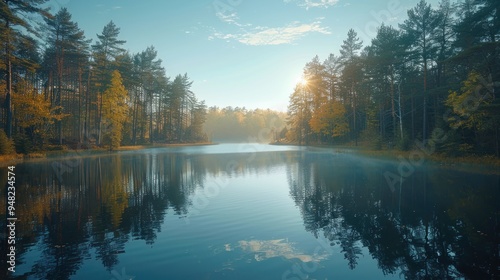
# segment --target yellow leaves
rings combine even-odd
[[[103,185],[101,195],[102,193],[102,201],[104,205],[111,210],[111,224],[113,228],[118,228],[120,224],[123,214],[128,204],[128,194],[125,188],[126,184],[124,177],[121,173],[123,169],[122,168],[122,162],[120,157],[115,156],[110,158],[109,165],[107,169],[109,176],[104,176],[102,181]]]
[[[65,117],[69,115],[67,114],[56,113],[61,108],[60,106],[52,107],[49,101],[45,99],[43,95],[35,92],[32,89],[23,94],[17,93],[13,93],[12,104],[15,111],[15,116],[18,126],[25,128],[34,126],[36,127],[40,127],[45,125],[54,123],[54,121],[63,119]]]
[[[238,121],[239,124],[243,124],[245,120],[245,114],[244,116],[243,112],[239,111],[234,113],[237,121]]]
[[[345,135],[349,130],[349,129],[346,117],[346,111],[344,107],[341,103],[335,101],[331,101],[321,105],[313,114],[313,115],[309,122],[312,130],[316,133],[322,133],[322,134],[334,137]]]
[[[484,81],[479,73],[472,71],[464,82],[460,92],[450,91],[450,92],[445,104],[451,108],[455,116],[447,118],[447,120],[453,128],[457,128],[464,127],[472,129],[477,129],[481,130],[486,129],[488,114],[480,107],[491,103],[491,95],[488,91],[487,87],[484,86]]]
[[[104,131],[104,138],[111,149],[119,147],[122,136],[123,124],[127,117],[127,113],[129,108],[127,103],[128,95],[126,90],[123,85],[121,75],[116,69],[112,74],[111,85],[103,94],[103,116],[105,128]]]
[[[331,112],[329,104],[324,104],[313,114],[313,118],[309,121],[311,128],[315,133],[318,133],[325,132],[329,125],[329,121],[330,110]]]
[[[112,75],[111,85],[103,94],[103,114],[106,119],[115,120],[122,123],[125,119],[128,108],[127,103],[127,99],[128,95],[126,90],[122,83],[122,79],[119,71],[115,70]]]

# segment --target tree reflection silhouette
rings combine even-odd
[[[449,170],[437,170],[433,168],[421,168],[403,182],[400,189],[392,192],[382,174],[387,170],[396,168],[392,164],[381,162],[375,165],[366,163],[360,158],[344,156],[340,157],[325,153],[305,153],[297,158],[288,165],[287,172],[291,195],[301,211],[303,217],[305,229],[318,238],[321,233],[329,240],[332,246],[339,245],[349,268],[355,269],[363,247],[366,247],[372,257],[377,260],[379,268],[386,274],[393,274],[399,271],[406,279],[453,279],[462,277],[474,279],[487,279],[500,276],[498,250],[500,233],[498,228],[499,216],[500,176],[481,176]]]

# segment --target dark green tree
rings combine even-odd
[[[368,66],[369,76],[372,80],[373,91],[372,95],[378,95],[377,100],[382,107],[385,104],[390,104],[391,123],[390,127],[393,133],[392,141],[395,141],[398,133],[401,138],[403,138],[403,125],[401,109],[401,94],[402,72],[406,57],[406,47],[402,39],[401,32],[391,26],[381,25],[377,32],[377,36],[372,40],[371,45],[367,47],[368,55]],[[399,117],[399,124],[397,120]]]
[[[75,112],[74,107],[68,100],[81,100],[82,90],[82,81],[81,72],[84,64],[87,64],[88,56],[89,41],[85,39],[84,32],[79,28],[77,23],[72,21],[71,15],[66,8],[62,8],[55,16],[46,19],[48,30],[48,36],[47,40],[49,47],[46,52],[44,65],[48,73],[48,77],[53,77],[47,83],[50,94],[50,98],[54,106],[60,108],[66,113]],[[56,121],[57,138],[59,145],[63,145],[63,128],[62,121]],[[79,77],[78,81],[79,87],[74,88],[72,81],[73,77]],[[79,98],[69,98],[69,92],[78,94]],[[80,118],[80,114],[73,114],[73,117]],[[78,104],[78,112],[81,112],[81,104]],[[65,104],[62,104],[62,99],[66,100]],[[75,73],[71,78],[70,73]]]
[[[429,65],[435,57],[437,46],[434,39],[436,30],[439,23],[439,19],[436,13],[425,0],[421,0],[415,8],[408,10],[408,17],[400,27],[407,37],[408,42],[412,42],[411,46],[417,62],[420,65],[423,76],[423,83],[422,94],[423,106],[422,121],[423,125],[422,130],[422,138],[427,140],[427,122],[428,124],[427,103],[428,98],[426,92],[428,88],[428,75]]]
[[[361,50],[363,42],[359,39],[357,34],[353,29],[349,29],[347,36],[347,39],[343,41],[340,51],[340,61],[342,66],[341,79],[341,94],[343,101],[343,105],[350,109],[348,113],[351,118],[351,137],[355,142],[356,146],[358,142],[358,124],[359,120],[358,118],[359,110],[358,106],[359,101],[358,99],[360,82],[362,81],[362,62],[359,56],[359,51]]]

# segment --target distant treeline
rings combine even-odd
[[[279,112],[267,109],[267,110],[258,109],[252,110],[248,110],[244,108],[236,107],[227,107],[221,109],[217,107],[209,107],[204,128],[211,141],[224,142],[255,142],[268,143],[285,136],[283,130],[285,129],[286,113]]]
[[[85,37],[84,33],[72,19],[71,15],[65,7],[55,14],[41,8],[46,0],[0,1],[0,77],[1,105],[1,119],[0,152],[7,153],[12,152],[12,139],[15,143],[17,152],[26,152],[64,145],[104,146],[114,148],[122,144],[132,144],[162,142],[183,142],[206,141],[202,128],[206,113],[204,102],[198,101],[190,88],[192,83],[186,73],[169,80],[153,45],[140,53],[132,54],[124,50],[125,41],[120,38],[120,30],[112,21],[106,25],[93,43]]]
[[[331,55],[322,63],[317,56],[304,67],[304,82],[297,85],[290,99],[288,140],[303,144],[322,142],[327,143],[351,143],[356,145],[361,141],[377,149],[397,147],[408,150],[419,141],[434,144],[439,152],[450,154],[494,154],[499,157],[500,131],[500,102],[498,96],[500,85],[500,0],[468,0],[453,2],[442,0],[436,8],[422,0],[413,8],[408,11],[408,18],[397,27],[382,24],[378,29],[376,36],[364,47],[356,32],[351,29],[341,47],[339,56]]]

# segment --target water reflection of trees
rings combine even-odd
[[[287,167],[291,195],[302,212],[305,228],[316,236],[323,234],[330,242],[333,247],[339,245],[349,267],[354,269],[362,252],[362,247],[366,247],[372,257],[377,260],[379,268],[386,274],[401,273],[406,279],[453,279],[463,277],[469,279],[487,279],[500,277],[500,230],[499,226],[500,176],[479,176],[450,171],[425,168],[418,170],[393,191],[389,187],[383,175],[386,170],[395,170],[396,166],[381,162],[377,163],[363,162],[355,157],[327,154],[309,154],[301,155]]]
[[[188,165],[179,161],[176,156],[165,158],[159,158],[150,155],[141,157],[125,158],[115,156],[81,159],[59,181],[50,163],[42,164],[20,165],[17,171],[19,180],[17,186],[17,197],[19,225],[18,236],[32,242],[20,242],[17,246],[19,256],[36,243],[42,247],[41,254],[27,275],[34,275],[40,279],[67,279],[78,270],[83,260],[93,254],[110,270],[117,264],[118,254],[124,251],[125,243],[131,238],[143,239],[148,243],[153,243],[157,232],[160,228],[166,209],[171,209],[176,212],[185,212],[187,197],[199,178],[195,176],[184,176]]]
[[[86,259],[96,258],[109,270],[115,269],[127,242],[133,239],[143,240],[148,244],[154,243],[167,214],[186,216],[190,210],[192,194],[212,178],[266,173],[286,162],[291,195],[301,210],[306,230],[318,237],[323,234],[334,246],[339,246],[349,268],[355,268],[364,248],[376,259],[381,270],[388,274],[401,272],[408,279],[441,279],[461,277],[476,279],[500,278],[499,236],[500,180],[498,176],[476,176],[435,169],[418,170],[392,192],[382,174],[388,170],[394,170],[395,166],[380,162],[364,162],[348,156],[322,153],[287,152],[283,153],[264,153],[203,155],[173,154],[130,154],[78,159],[69,173],[65,173],[60,182],[49,163],[24,164],[17,167],[17,214],[20,222],[16,224],[18,266],[27,270],[19,279],[30,277],[41,279],[68,279],[79,270]],[[34,248],[42,254],[34,260],[26,259],[29,249]],[[5,212],[1,212],[0,226],[5,227]],[[6,172],[0,172],[0,182],[4,186]],[[6,241],[0,244],[2,253],[6,251]],[[5,211],[5,201],[1,201],[1,211]],[[2,262],[0,268],[6,271],[6,263]]]
[[[118,255],[124,252],[126,243],[132,239],[144,240],[148,244],[154,243],[167,213],[184,216],[188,213],[191,203],[190,199],[195,190],[203,187],[207,177],[234,176],[267,172],[274,166],[282,165],[285,155],[278,153],[265,153],[205,155],[171,154],[153,154],[130,154],[86,158],[69,161],[71,167],[59,180],[52,166],[52,162],[19,165],[16,169],[17,177],[17,215],[20,222],[17,225],[17,267],[31,265],[23,268],[28,271],[17,278],[34,277],[38,279],[68,279],[80,269],[85,259],[96,258],[110,271],[114,269],[118,263]],[[34,260],[26,260],[27,251],[34,247],[41,254]],[[0,182],[4,185],[8,178],[1,177],[8,172],[1,172]],[[5,223],[5,201],[0,214]],[[1,242],[2,252],[6,251],[6,242]],[[1,268],[7,272],[6,263],[2,261]],[[1,195],[5,196],[3,189]],[[5,229],[5,224],[0,224]]]

